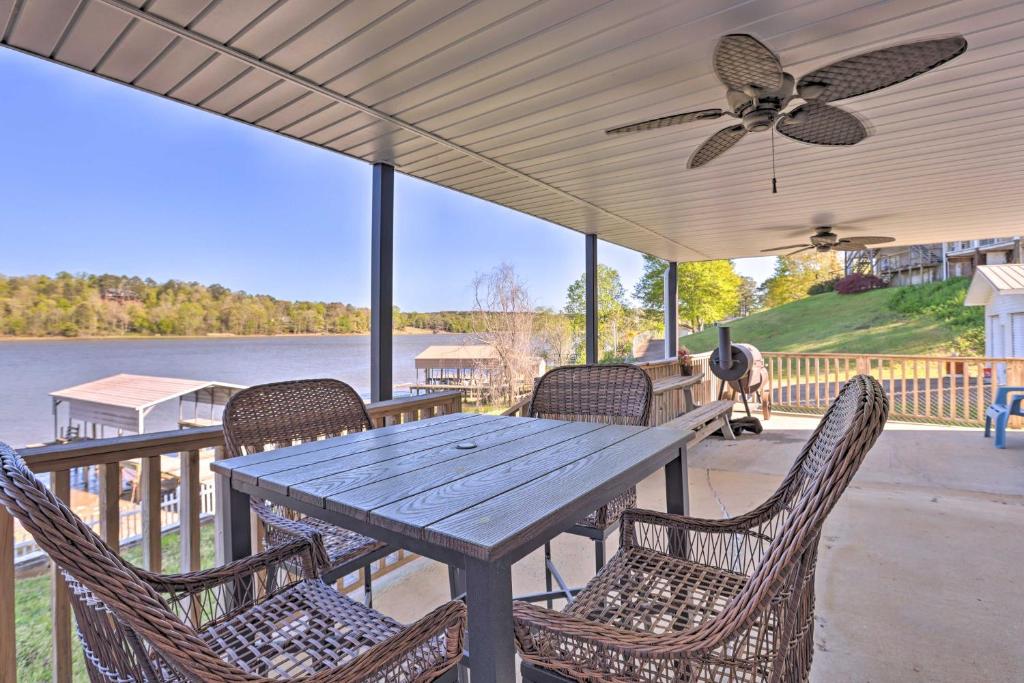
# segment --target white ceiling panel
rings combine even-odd
[[[585,3],[555,0],[268,0],[0,0],[0,37],[5,45],[364,160],[394,163],[398,170],[638,250],[675,260],[752,256],[824,221],[864,234],[892,235],[899,244],[1011,234],[1024,230],[1024,118],[1019,105],[1024,93],[1024,3],[1006,0],[720,0],[696,3],[673,0],[605,0]],[[725,88],[714,75],[711,56],[720,35],[749,32],[770,47],[795,77],[856,54],[912,40],[961,34],[968,40],[967,52],[946,65],[899,85],[843,101],[840,106],[866,120],[870,136],[852,147],[814,147],[775,135],[775,167],[780,193],[771,194],[772,135],[752,133],[705,168],[686,169],[690,152],[729,121],[702,121],[626,135],[606,136],[605,128],[682,111],[725,107]]]

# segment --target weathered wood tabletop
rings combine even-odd
[[[248,497],[257,496],[321,518],[464,570],[469,618],[469,652],[474,683],[515,680],[511,611],[511,564],[658,469],[665,468],[668,511],[683,514],[687,511],[685,444],[687,431],[460,413],[219,461],[210,467],[230,482],[229,501],[225,510],[225,557],[235,559],[250,554]]]

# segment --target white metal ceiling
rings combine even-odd
[[[768,247],[792,242],[818,221],[914,243],[1020,233],[1024,223],[1024,4],[1016,0],[763,0],[700,2],[670,0],[0,0],[0,37],[11,47],[371,162],[391,161],[399,171],[511,207],[633,249],[676,260],[750,256]],[[777,51],[785,68],[798,76],[838,59],[901,41],[959,33],[967,36],[968,51],[948,65],[898,86],[843,102],[844,107],[869,120],[872,136],[853,148],[814,147],[775,137],[780,194],[770,194],[770,136],[753,134],[706,168],[686,170],[688,154],[723,123],[710,121],[609,138],[604,128],[680,111],[724,106],[724,89],[712,74],[711,55],[718,36],[732,32],[751,33]]]

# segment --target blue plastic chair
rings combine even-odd
[[[995,428],[995,447],[1005,449],[1006,431],[1009,416],[1024,416],[1022,409],[1022,402],[1024,402],[1024,387],[1000,387],[997,391],[995,401],[986,409],[984,437],[989,438],[993,424]],[[1012,401],[1008,404],[1008,399],[1011,394],[1021,394],[1013,397]]]

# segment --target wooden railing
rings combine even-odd
[[[790,412],[820,413],[826,409],[845,381],[855,374],[870,374],[881,382],[890,398],[890,417],[896,419],[958,425],[983,425],[985,409],[993,400],[998,386],[1024,386],[1024,359],[1016,358],[850,354],[817,354],[765,353],[764,357],[772,378],[772,408]]]
[[[161,455],[180,454],[178,503],[181,571],[200,570],[200,454],[203,449],[214,449],[214,458],[223,456],[223,434],[220,426],[214,426],[26,449],[19,452],[35,473],[49,473],[51,490],[66,503],[71,500],[71,471],[77,468],[98,467],[99,533],[110,546],[120,548],[122,539],[121,508],[121,462],[141,459],[139,472],[142,565],[153,572],[162,570],[161,542],[164,530],[161,521]],[[0,508],[0,635],[0,681],[18,681],[15,645],[15,550],[16,524],[6,510]],[[404,423],[461,411],[462,393],[450,391],[368,404],[369,415],[376,426]],[[72,652],[71,609],[66,587],[60,574],[51,566],[52,645],[51,654],[52,681],[66,683],[72,680]],[[411,557],[400,552],[376,562],[373,576],[387,573]],[[218,480],[215,491],[215,505],[219,506],[225,499]],[[342,580],[342,590],[352,590],[361,585],[358,581]],[[215,523],[215,536],[220,536],[219,526]]]

